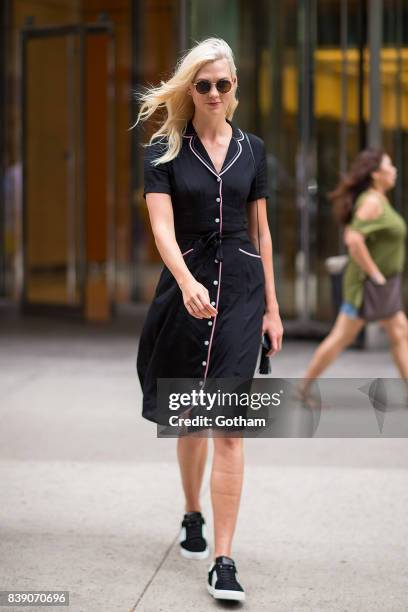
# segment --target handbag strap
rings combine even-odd
[[[271,373],[270,359],[267,355],[268,350],[262,341],[261,350],[261,355],[258,372],[262,374],[266,375]],[[251,155],[252,160],[254,165],[255,175],[255,191],[257,194],[257,171],[254,153],[247,133],[245,133],[245,137],[248,143]],[[256,199],[257,224],[258,240],[258,251],[261,256],[260,239],[259,223],[258,210],[258,199]],[[266,334],[263,334],[263,338],[265,338]]]
[[[247,133],[245,133],[245,137],[248,143],[254,167],[255,173],[255,190],[257,193],[257,171],[254,153]],[[258,244],[258,251],[261,256],[260,241],[259,223],[258,210],[258,199],[256,199],[256,204],[257,222]]]

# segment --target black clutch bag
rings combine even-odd
[[[258,372],[261,374],[270,374],[271,372],[270,358],[267,356],[267,352],[269,352],[272,347],[270,339],[267,334],[263,334],[262,338],[261,351],[261,356],[259,368]]]

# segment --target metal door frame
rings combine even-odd
[[[112,23],[104,20],[96,23],[38,27],[34,25],[28,25],[22,28],[20,36],[20,52],[21,82],[19,106],[21,120],[20,147],[20,158],[22,167],[21,238],[17,256],[17,275],[21,309],[23,313],[36,313],[53,314],[83,317],[85,309],[86,265],[85,218],[86,208],[85,203],[85,91],[86,79],[84,55],[86,36],[103,32],[109,35],[107,95],[109,109],[108,124],[108,165],[107,190],[108,212],[108,239],[107,278],[110,301],[113,303],[115,274],[115,228],[114,224],[115,194],[115,76],[115,46],[114,27]],[[27,270],[26,251],[27,229],[26,210],[26,145],[27,73],[27,44],[30,39],[35,38],[62,36],[78,34],[80,43],[79,75],[80,106],[79,167],[80,250],[78,271],[81,300],[79,305],[44,303],[32,303],[28,301],[26,291]],[[72,200],[69,204],[72,213]],[[71,243],[70,249],[73,258]]]

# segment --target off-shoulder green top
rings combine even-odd
[[[407,225],[404,219],[393,207],[385,196],[381,196],[384,211],[376,218],[372,220],[361,220],[356,217],[356,213],[368,191],[364,191],[356,199],[352,218],[349,227],[360,232],[364,235],[366,244],[371,256],[381,272],[386,278],[403,271],[405,259],[405,244]],[[343,301],[352,305],[357,309],[361,306],[363,295],[363,283],[367,276],[354,259],[350,258],[343,275]]]

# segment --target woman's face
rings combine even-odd
[[[382,188],[385,191],[390,189],[394,187],[396,181],[397,175],[397,169],[393,164],[391,159],[388,154],[384,154],[382,158],[381,163],[377,171],[372,174],[375,186]]]
[[[207,117],[212,116],[225,116],[227,109],[234,97],[237,84],[237,78],[233,79],[227,58],[206,63],[195,75],[194,82],[205,80],[211,82],[211,88],[209,92],[202,94],[198,93],[194,84],[190,84],[189,92],[192,96],[195,107],[195,111]],[[232,84],[231,89],[226,93],[222,93],[216,89],[216,83],[221,80],[229,80]]]

